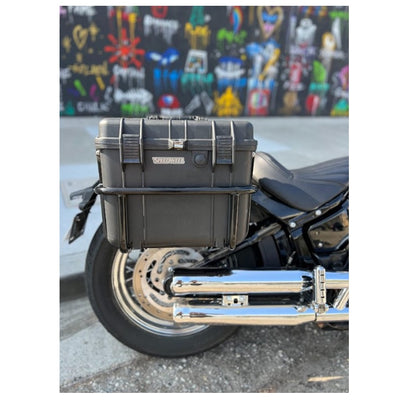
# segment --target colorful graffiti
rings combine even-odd
[[[199,115],[225,117],[236,116],[310,115],[349,116],[349,8],[344,6],[60,6],[60,115],[144,116],[155,113],[168,116]]]

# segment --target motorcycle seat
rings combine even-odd
[[[343,157],[330,160],[313,165],[298,169],[288,170],[269,154],[262,152],[257,152],[254,159],[253,180],[263,189],[274,197],[288,205],[296,209],[304,211],[311,211],[318,208],[348,188],[349,182],[349,164],[348,157]]]

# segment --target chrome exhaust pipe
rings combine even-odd
[[[349,277],[348,272],[328,272],[321,266],[316,266],[312,272],[299,270],[289,271],[234,270],[227,274],[208,276],[175,276],[170,283],[169,289],[174,296],[207,295],[222,296],[221,304],[205,305],[197,305],[191,304],[189,299],[178,299],[173,308],[173,320],[177,323],[223,325],[297,325],[309,322],[338,322],[349,320],[349,310],[347,306],[349,295]],[[309,304],[300,306],[290,305],[281,306],[263,305],[249,305],[249,295],[262,293],[270,294],[299,293],[310,290],[313,299]],[[330,307],[327,303],[327,289],[341,289]]]
[[[191,306],[184,303],[182,304],[176,303],[173,308],[173,320],[177,323],[207,324],[212,325],[282,325],[291,326],[298,325],[309,322],[336,322],[349,320],[349,311],[347,307],[342,310],[331,308],[324,313],[320,313],[311,308],[304,309],[291,306],[257,306],[235,307],[213,306]]]
[[[208,276],[179,275],[173,277],[169,285],[169,291],[175,296],[200,295],[254,294],[259,294],[299,293],[313,289],[313,281],[315,281],[315,272],[297,270],[289,271],[271,270],[267,271],[263,270],[232,270],[228,274]],[[341,289],[348,288],[348,281],[349,277],[348,272],[325,272],[324,280],[326,289]]]

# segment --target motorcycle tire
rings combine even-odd
[[[94,311],[99,320],[109,333],[122,343],[134,350],[149,355],[165,357],[180,357],[192,355],[211,349],[224,341],[235,332],[238,326],[217,326],[186,324],[176,324],[170,319],[161,318],[147,306],[143,307],[143,300],[139,303],[138,294],[134,292],[132,283],[135,258],[130,259],[129,255],[110,245],[103,233],[102,225],[100,225],[91,242],[86,259],[86,269],[85,273],[87,294]],[[157,296],[161,296],[159,292],[153,292]]]

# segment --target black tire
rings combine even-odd
[[[112,280],[112,271],[116,258],[122,256],[119,250],[109,244],[103,233],[102,225],[100,225],[91,242],[86,261],[86,286],[89,299],[96,316],[109,333],[125,345],[139,352],[150,355],[165,357],[181,357],[196,354],[208,350],[224,341],[235,332],[237,326],[206,326],[190,325],[186,330],[170,325],[165,333],[162,329],[152,329],[151,324],[143,325],[140,319],[130,318],[122,308],[116,296]],[[150,316],[143,308],[140,312],[140,317],[146,313]]]

